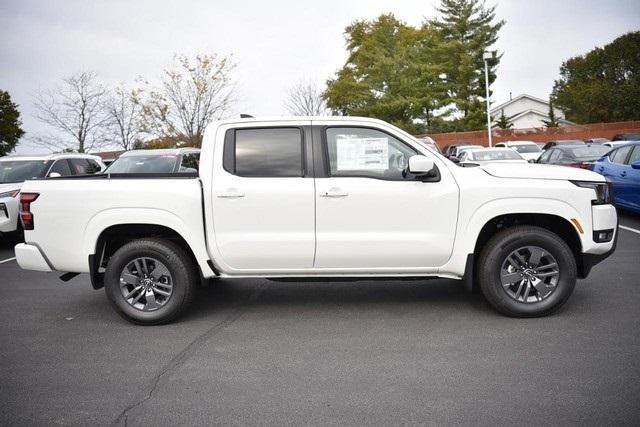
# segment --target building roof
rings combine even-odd
[[[515,97],[510,100],[498,105],[491,108],[490,113],[493,114],[497,113],[503,109],[507,106],[520,100],[521,99],[525,98],[548,105],[549,101],[526,94],[522,94]]]

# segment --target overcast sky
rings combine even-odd
[[[63,77],[82,70],[95,70],[106,84],[132,83],[138,75],[152,80],[176,53],[214,52],[233,56],[237,62],[236,77],[239,99],[232,113],[242,112],[260,116],[285,114],[283,99],[288,88],[302,78],[315,80],[321,86],[346,60],[343,30],[354,19],[371,19],[383,13],[392,12],[400,19],[414,25],[435,17],[436,0],[343,0],[197,1],[76,0],[58,1],[0,0],[0,89],[7,90],[20,106],[26,133],[35,134],[44,130],[34,117],[32,95],[39,90],[52,87]],[[489,0],[488,4],[498,3],[497,16],[507,22],[500,33],[496,48],[504,54],[493,89],[492,103],[500,103],[523,92],[547,99],[563,60],[607,43],[627,32],[640,29],[640,0]]]

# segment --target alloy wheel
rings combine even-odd
[[[560,271],[556,259],[545,249],[535,246],[526,246],[515,250],[508,255],[502,265],[500,274],[502,287],[510,297],[518,302],[529,303],[536,303],[549,297],[555,290],[559,281]]]
[[[139,257],[128,263],[123,269],[120,275],[120,289],[123,297],[131,306],[139,310],[147,312],[157,310],[166,304],[173,294],[173,279],[168,269],[163,263],[156,259],[149,257]]]

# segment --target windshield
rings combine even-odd
[[[482,161],[512,160],[523,160],[521,156],[513,150],[509,149],[503,150],[495,150],[477,151],[472,153],[473,160]]]
[[[610,147],[604,146],[589,146],[585,147],[579,147],[568,149],[571,153],[576,159],[589,159],[598,158],[610,151]]]
[[[524,145],[514,145],[510,147],[512,148],[519,153],[537,153],[541,151],[541,149],[538,145],[534,144],[528,144]]]
[[[170,173],[174,172],[175,167],[178,156],[170,154],[159,155],[155,154],[144,155],[124,156],[117,159],[103,172],[115,174],[118,173]]]
[[[19,183],[29,179],[43,177],[50,162],[41,160],[17,160],[15,161],[6,161],[0,162],[0,184],[11,183]]]

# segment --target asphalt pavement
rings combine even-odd
[[[93,291],[85,274],[65,284],[51,274],[22,271],[13,260],[12,246],[0,243],[0,425],[110,425],[321,425],[463,424],[468,425],[640,425],[640,215],[622,215],[617,253],[594,269],[588,279],[580,281],[567,305],[555,315],[538,319],[511,319],[495,313],[481,297],[467,293],[459,283],[451,280],[282,283],[263,280],[223,280],[201,291],[189,314],[174,324],[156,327],[135,327],[114,314],[103,291]]]

